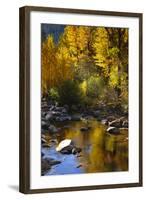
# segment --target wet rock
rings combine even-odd
[[[123,123],[121,119],[116,119],[116,120],[109,122],[109,126],[118,128],[122,127],[122,123]]]
[[[60,130],[53,125],[50,125],[48,129],[50,132],[51,133],[56,133]]]
[[[47,143],[43,143],[42,146],[42,147],[46,148],[50,148],[51,146],[51,145]]]
[[[78,154],[77,157],[78,158],[84,156],[82,154]]]
[[[53,110],[60,112],[67,113],[67,112],[66,108],[62,107],[55,107],[55,109]]]
[[[103,119],[102,121],[101,119],[101,123],[104,125],[108,125],[108,120],[107,119]]]
[[[41,121],[41,128],[45,130],[48,130],[49,123],[44,122],[46,121]]]
[[[46,159],[41,159],[41,171],[43,176],[47,170],[48,171],[50,168],[51,170],[51,167],[49,163]]]
[[[47,171],[51,169],[51,166],[60,164],[61,162],[62,161],[55,160],[51,158],[42,158],[41,161],[41,171],[43,176]]]
[[[61,122],[67,121],[71,121],[71,116],[67,115],[63,116],[56,117],[56,121]]]
[[[56,139],[51,139],[50,142],[54,144],[57,144],[58,142],[58,140]]]
[[[126,121],[123,121],[122,126],[124,128],[128,128],[128,120],[124,120]]]
[[[98,116],[102,113],[101,112],[100,110],[95,110],[97,111],[93,111],[93,116],[96,117],[100,117]]]
[[[74,154],[74,155],[79,153],[83,150],[81,148],[77,147],[75,147],[75,145],[73,143],[70,139],[66,139],[62,141],[61,141],[57,147],[56,146],[56,151],[57,151],[63,154]]]
[[[108,132],[111,134],[119,134],[120,133],[120,129],[115,127],[110,127],[107,129],[107,133]]]
[[[72,154],[72,151],[74,147],[73,145],[69,145],[69,146],[63,148],[60,152],[60,153],[65,154]]]
[[[55,116],[60,116],[62,113],[58,111],[52,111],[52,115]]]
[[[80,164],[75,168],[79,168],[82,167],[82,164]]]
[[[67,147],[69,149],[71,145],[72,147],[72,140],[70,139],[64,139],[66,140],[62,140],[56,148],[56,151],[60,152],[61,151],[65,149],[66,151]],[[72,149],[71,148],[71,150],[72,150]]]
[[[49,121],[47,120],[52,120],[53,119],[53,115],[52,112],[49,112],[45,117],[46,120]]]
[[[112,116],[108,116],[107,118],[108,122],[110,122],[116,120],[116,117],[111,115]]]
[[[82,150],[82,149],[78,147],[74,147],[72,150],[72,154],[74,154],[74,155],[81,152]]]
[[[55,105],[50,105],[49,110],[52,111],[55,109]]]
[[[41,153],[41,157],[43,157],[45,155],[42,151]]]
[[[41,138],[41,142],[42,144],[47,143],[47,141],[43,135]]]
[[[45,158],[45,159],[48,163],[50,166],[57,165],[61,163],[61,161],[56,160],[52,158]]]

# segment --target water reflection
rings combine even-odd
[[[72,139],[77,147],[81,147],[82,151],[79,157],[72,155],[63,155],[55,151],[55,146],[47,149],[45,147],[43,150],[47,155],[52,157],[57,156],[62,160],[62,163],[50,170],[46,175],[57,174],[62,174],[85,173],[107,172],[116,171],[128,171],[128,141],[124,138],[127,138],[128,132],[124,131],[119,135],[116,136],[112,135],[108,135],[106,132],[106,127],[100,123],[94,120],[90,121],[91,130],[87,132],[80,132],[80,128],[86,125],[82,122],[72,122],[68,123],[68,128],[63,128],[65,124],[60,124],[57,126],[62,127],[62,130],[56,137],[59,142],[67,138]],[[78,168],[79,164],[82,166]]]

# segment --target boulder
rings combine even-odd
[[[72,145],[72,140],[70,139],[64,139],[66,140],[62,140],[58,145],[56,148],[56,151],[60,152],[60,151],[69,146]]]
[[[120,129],[115,127],[109,127],[107,130],[108,133],[113,134],[119,134],[120,133]]]
[[[109,126],[118,128],[122,127],[122,123],[123,123],[121,119],[116,119],[116,120],[109,122]]]
[[[63,148],[60,152],[60,153],[65,154],[72,154],[72,151],[74,147],[73,145],[69,145],[69,146]]]

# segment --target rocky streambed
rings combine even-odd
[[[118,114],[108,114],[100,110],[92,109],[94,110],[86,110],[84,113],[77,109],[76,108],[76,112],[69,112],[68,107],[66,106],[61,107],[57,105],[48,105],[45,100],[42,104],[42,112],[41,127],[42,131],[41,136],[41,175],[75,174],[73,173],[92,173],[101,172],[120,171],[124,171],[128,170],[128,120],[125,114],[122,116]]]

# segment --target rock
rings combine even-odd
[[[61,163],[61,161],[58,161],[51,158],[47,158],[43,159],[42,157],[41,162],[41,169],[42,175],[44,175],[46,171],[50,170],[51,168],[51,166],[56,165]]]
[[[102,113],[101,112],[100,110],[95,110],[97,111],[93,111],[93,116],[96,117],[100,117],[98,116]]]
[[[48,129],[51,133],[56,133],[60,130],[53,125],[50,125]]]
[[[73,145],[69,145],[69,146],[63,148],[60,152],[60,153],[65,154],[72,154],[72,151],[74,147]]]
[[[120,133],[120,129],[115,127],[110,127],[107,129],[107,133],[108,132],[111,134],[119,134]]]
[[[47,143],[47,140],[46,139],[41,137],[41,142],[42,144]]]
[[[52,158],[45,158],[46,161],[47,159],[48,164],[52,166],[55,165],[62,163],[60,162],[62,161],[55,160]]]
[[[41,128],[45,130],[48,130],[49,123],[44,122],[46,121],[41,121]]]
[[[52,112],[49,112],[45,117],[46,120],[49,121],[47,120],[52,120],[53,119],[53,115]]]
[[[74,154],[74,155],[81,152],[82,150],[82,149],[78,147],[74,147],[72,150],[72,154]]]
[[[81,127],[80,130],[84,132],[88,131],[92,128],[88,126],[89,127]]]
[[[101,123],[104,125],[108,125],[108,120],[107,119],[103,119],[102,121],[101,119]]]
[[[116,120],[115,116],[111,116],[113,115],[107,117],[108,122],[110,122]]]
[[[47,143],[43,143],[42,146],[42,147],[46,148],[50,148],[51,146],[51,145]]]
[[[53,106],[52,104],[49,108],[50,111],[53,111],[55,108],[54,104]]]
[[[68,113],[69,109],[69,106],[67,104],[63,106],[66,110]]]
[[[56,117],[56,121],[60,122],[69,121],[71,120],[71,116],[67,115],[63,116]]]
[[[41,159],[41,171],[43,176],[44,174],[44,173],[50,169],[51,169],[51,166],[50,166],[48,161],[45,159]]]
[[[57,139],[51,139],[50,142],[54,144],[57,144],[58,143]]]
[[[56,151],[60,152],[60,151],[69,146],[72,144],[72,140],[70,139],[64,139],[66,140],[62,140],[56,148]]]
[[[42,151],[41,153],[41,157],[43,157],[45,155]]]
[[[124,128],[128,128],[128,121],[126,119],[124,122],[123,120],[122,127]]]
[[[67,112],[66,108],[62,107],[55,107],[55,111],[63,112],[66,113]]]
[[[113,121],[109,122],[109,126],[118,128],[122,127],[122,123],[123,123],[121,119],[122,118],[118,119],[117,119]]]
[[[81,119],[81,115],[77,114],[76,115],[72,115],[71,118],[72,121],[80,121]]]
[[[78,153],[77,158],[82,157],[82,156],[83,155],[79,154]]]
[[[58,111],[53,111],[51,112],[54,118],[54,116],[60,116],[62,113]]]
[[[75,146],[71,140],[70,139],[66,139],[62,141],[61,141],[57,147],[56,146],[56,151],[57,151],[63,154],[74,154],[74,155],[81,152],[83,150],[81,148],[77,147],[75,147]]]
[[[82,164],[80,164],[75,168],[79,168],[82,167]]]

